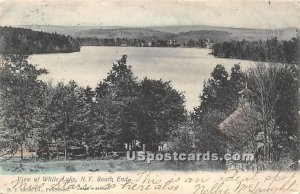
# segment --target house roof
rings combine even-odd
[[[256,125],[260,120],[260,114],[251,108],[249,103],[247,103],[242,106],[240,106],[219,125],[219,129],[222,133],[230,135],[235,135],[247,130],[252,127],[257,127],[252,125]]]
[[[254,96],[255,95],[251,90],[246,87],[246,88],[238,92],[239,95],[250,96]]]

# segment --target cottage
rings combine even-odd
[[[239,104],[237,109],[230,115],[219,125],[219,129],[224,135],[228,137],[229,143],[228,152],[240,152],[255,153],[259,152],[261,145],[261,133],[262,129],[261,124],[261,114],[256,111],[253,101],[256,95],[249,89],[248,89],[246,84],[246,88],[239,92]]]

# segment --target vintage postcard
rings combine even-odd
[[[300,0],[92,0],[0,0],[0,194],[77,193],[94,193],[195,194],[300,193],[300,163],[299,140],[300,99],[299,95],[300,65]]]

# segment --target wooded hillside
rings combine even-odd
[[[8,27],[0,27],[0,53],[3,54],[13,53],[16,54],[25,54],[46,53],[69,52],[74,52],[80,50],[80,46],[77,41],[73,38],[69,36],[62,35],[55,33],[49,33],[33,31],[28,29]]]

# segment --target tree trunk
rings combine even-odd
[[[64,159],[66,162],[67,158],[67,149],[65,149],[64,152]]]
[[[23,144],[21,142],[20,146],[21,144],[21,160],[23,160]]]
[[[143,147],[142,149],[145,153],[146,149],[146,144],[142,143],[142,147]]]
[[[266,135],[267,131],[268,130],[264,129],[264,159],[266,162],[268,154],[267,153],[267,143],[268,145],[267,140],[267,133]]]

